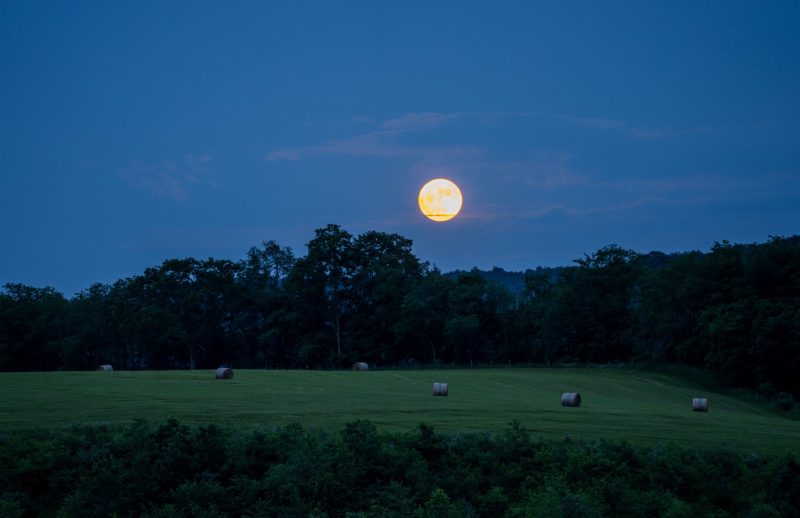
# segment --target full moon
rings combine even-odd
[[[461,208],[463,200],[461,192],[456,184],[449,180],[440,178],[431,180],[422,187],[419,193],[418,201],[421,212],[431,220],[439,222],[447,221],[455,217],[459,212]]]

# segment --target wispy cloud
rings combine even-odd
[[[392,139],[401,132],[395,131],[374,131],[342,139],[332,140],[320,145],[279,149],[269,153],[265,156],[264,161],[274,162],[286,160],[295,161],[304,158],[322,155],[376,156],[381,157],[419,156],[425,153],[425,149],[400,145]]]
[[[602,185],[618,190],[640,192],[658,192],[662,193],[679,191],[690,192],[705,192],[738,189],[744,187],[745,182],[741,179],[732,178],[717,174],[698,175],[670,177],[662,178],[627,178],[606,182]]]
[[[766,120],[745,122],[718,124],[710,123],[684,127],[661,126],[635,125],[629,132],[630,136],[637,139],[660,139],[676,137],[684,135],[695,134],[733,130],[760,130],[766,128],[772,128],[796,126],[800,124],[800,120],[786,119],[781,120]]]
[[[616,119],[587,117],[564,114],[554,116],[559,120],[570,123],[583,128],[601,130],[624,130],[629,137],[639,140],[651,140],[672,138],[684,135],[703,133],[719,129],[719,127],[714,125],[703,125],[681,128],[657,126],[650,126],[642,124],[638,124]]]
[[[407,130],[436,127],[445,124],[454,118],[459,114],[450,114],[431,112],[422,112],[420,113],[410,113],[385,121],[381,125],[382,127],[388,129]]]
[[[211,166],[211,156],[206,153],[197,155],[193,154],[189,154],[185,155],[185,167],[183,171],[183,178],[190,183],[197,184],[205,184],[213,187],[217,186]]]
[[[572,165],[574,158],[570,153],[541,151],[530,153],[530,157],[519,160],[506,160],[488,157],[488,150],[477,150],[471,155],[462,154],[465,159],[462,169],[467,168],[471,171],[489,174],[498,181],[508,185],[521,186],[537,189],[555,189],[569,187],[584,186],[597,183]]]
[[[472,219],[491,220],[537,220],[544,219],[548,220],[571,217],[577,218],[598,216],[602,214],[624,213],[650,206],[659,206],[682,207],[701,205],[719,199],[706,197],[681,199],[673,199],[649,195],[639,197],[632,200],[610,205],[604,205],[593,207],[582,207],[564,204],[550,204],[524,208],[520,207],[505,207],[501,206],[479,207],[472,213],[466,216]]]
[[[618,129],[626,127],[627,123],[621,120],[602,118],[581,117],[570,115],[562,114],[556,116],[557,119],[577,125],[581,127],[593,129],[600,129],[604,130],[611,129]]]
[[[141,160],[132,160],[126,167],[119,171],[118,176],[135,188],[146,190],[156,198],[170,199],[174,201],[184,202],[189,199],[189,185],[201,185],[211,187],[217,187],[211,167],[211,156],[207,154],[187,154],[182,161],[167,160],[154,163],[146,163]]]
[[[577,173],[570,165],[573,160],[573,156],[566,153],[541,153],[533,160],[521,163],[517,166],[527,173],[527,184],[532,187],[558,188],[563,187],[571,187],[586,184],[588,180],[585,176]]]
[[[271,152],[265,156],[265,161],[271,161],[290,160],[288,161],[299,160],[303,156],[304,152],[302,149],[296,148],[286,148]]]
[[[632,138],[643,140],[648,140],[669,138],[676,137],[683,135],[709,132],[717,127],[710,125],[703,125],[694,127],[684,128],[654,127],[636,127],[631,129],[629,133]]]
[[[393,130],[391,131],[377,131],[359,135],[349,138],[330,141],[320,146],[309,149],[316,154],[331,154],[340,155],[363,156],[396,157],[401,156],[418,156],[425,153],[425,149],[399,145],[393,139],[404,132]]]
[[[403,145],[397,141],[403,135],[428,128],[440,126],[458,115],[427,112],[421,113],[409,113],[380,123],[382,129],[345,138],[328,141],[320,145],[300,147],[285,148],[272,151],[264,157],[265,161],[298,160],[305,157],[324,155],[374,156],[383,157],[400,157],[404,156],[422,157],[438,151],[423,147]],[[365,117],[351,117],[354,122],[368,122],[372,120]]]
[[[457,119],[471,119],[485,122],[519,117],[552,118],[583,128],[598,130],[619,130],[636,139],[658,139],[711,130],[713,126],[703,126],[681,129],[639,126],[619,119],[590,117],[570,114],[547,115],[539,112],[458,112],[452,113],[430,112],[410,112],[378,123],[379,130],[340,139],[333,140],[317,145],[277,149],[266,154],[264,160],[272,162],[286,160],[290,161],[327,154],[392,157],[405,156],[425,156],[429,151],[423,148],[402,145],[400,141],[404,135],[443,126]],[[375,122],[372,118],[365,116],[352,116],[350,121],[360,123],[368,123]]]
[[[449,147],[439,147],[426,150],[409,168],[410,175],[415,178],[456,178],[477,173],[483,170],[492,170],[491,167],[485,167],[487,163],[485,157],[486,150],[477,147],[461,146],[451,146]]]

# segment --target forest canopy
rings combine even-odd
[[[175,258],[109,285],[95,284],[69,299],[54,289],[7,283],[0,291],[0,371],[51,370],[86,370],[108,362],[116,369],[162,369],[215,368],[221,365],[244,368],[334,368],[362,361],[377,366],[410,366],[426,364],[553,363],[601,363],[640,360],[692,365],[717,372],[730,385],[800,394],[800,264],[800,236],[772,237],[763,244],[715,243],[709,252],[639,254],[611,244],[562,268],[526,270],[519,290],[510,291],[503,270],[444,273],[413,255],[411,240],[399,235],[373,231],[354,236],[335,224],[317,230],[303,257],[271,240],[250,249],[242,260]]]

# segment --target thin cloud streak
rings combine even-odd
[[[554,204],[523,210],[487,210],[468,213],[458,216],[478,220],[531,220],[540,219],[555,214],[561,214],[569,216],[590,216],[599,214],[628,211],[650,205],[663,205],[676,207],[700,205],[704,203],[721,201],[727,199],[733,200],[736,198],[712,197],[707,197],[688,199],[671,199],[655,196],[644,196],[629,202],[600,207],[575,207],[563,204]]]
[[[577,125],[585,128],[605,130],[612,129],[618,129],[626,127],[627,123],[620,120],[601,118],[582,117],[570,115],[562,114],[556,116],[557,119]]]
[[[630,130],[629,134],[632,138],[640,140],[649,140],[671,138],[690,134],[705,133],[717,129],[717,126],[707,125],[693,127],[680,129],[672,128],[656,128],[637,127]]]
[[[302,149],[294,148],[284,148],[286,149],[277,150],[270,153],[265,157],[265,161],[277,161],[284,160],[293,161],[300,160],[304,154],[304,152]]]
[[[400,135],[405,131],[394,130],[396,131],[378,131],[355,136],[350,138],[330,141],[322,146],[311,148],[314,154],[335,154],[340,155],[363,156],[396,157],[401,156],[422,156],[426,151],[422,148],[406,147],[397,145],[391,142],[392,137]]]
[[[155,198],[164,199],[180,202],[186,202],[189,198],[189,186],[197,186],[216,187],[217,185],[211,166],[211,156],[207,154],[187,154],[182,162],[167,160],[155,163],[146,163],[139,159],[133,160],[124,168],[118,172],[117,176],[135,188],[147,191]]]
[[[719,129],[719,126],[707,125],[685,128],[650,127],[612,118],[599,118],[568,114],[547,115],[540,112],[461,112],[450,113],[429,112],[412,112],[378,123],[381,129],[341,139],[332,140],[320,145],[283,148],[272,151],[264,157],[264,161],[275,162],[284,160],[294,161],[323,154],[336,154],[358,156],[380,156],[387,157],[410,156],[422,156],[428,153],[426,148],[397,145],[392,140],[413,132],[437,128],[447,124],[459,118],[471,118],[485,121],[521,117],[550,117],[583,128],[601,131],[619,131],[636,140],[651,140],[672,138],[684,135],[703,133]],[[352,116],[350,121],[364,124],[373,122],[372,118],[364,116]]]
[[[388,129],[410,130],[426,128],[430,128],[442,125],[457,117],[458,113],[448,114],[432,112],[423,112],[421,113],[409,113],[393,119],[388,120],[382,123],[381,127]]]
[[[348,138],[332,140],[320,145],[279,149],[269,153],[264,157],[264,161],[273,162],[285,160],[293,161],[308,157],[323,155],[371,156],[384,157],[439,157],[453,153],[453,148],[436,148],[417,146],[406,146],[395,143],[396,139],[410,133],[442,125],[459,115],[428,112],[421,113],[410,113],[385,121],[379,125],[383,129],[353,136]],[[366,117],[352,117],[351,120],[361,122],[370,122]]]
[[[381,130],[366,133],[347,138],[332,140],[321,145],[278,149],[269,153],[264,157],[265,161],[274,162],[284,160],[298,160],[302,158],[325,154],[336,154],[358,156],[381,156],[386,157],[409,156],[424,156],[430,151],[425,148],[401,146],[390,142],[394,138],[412,132],[441,126],[459,115],[430,112],[405,114],[385,121],[380,124]],[[352,116],[351,121],[361,123],[371,122],[372,118],[361,116]]]
[[[625,130],[625,133],[630,137],[637,140],[651,140],[672,138],[684,135],[704,133],[720,129],[720,126],[708,124],[684,128],[662,127],[649,127],[646,125],[638,124],[616,119],[587,117],[564,114],[554,116],[559,120],[570,123],[583,128],[601,130]]]

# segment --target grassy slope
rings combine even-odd
[[[386,431],[409,431],[422,421],[433,425],[437,431],[499,431],[515,418],[536,437],[624,438],[633,443],[648,444],[673,440],[688,446],[728,446],[741,450],[772,452],[800,449],[800,422],[783,418],[770,410],[727,396],[710,393],[669,375],[635,370],[599,369],[477,369],[473,370],[352,372],[236,370],[234,380],[214,381],[213,371],[0,373],[0,430],[40,427],[64,427],[75,423],[124,422],[139,418],[158,421],[172,415],[190,422],[243,426],[281,424],[296,421],[305,425],[331,429],[356,419],[369,419]],[[584,398],[581,408],[561,408],[560,396],[563,391],[579,391]],[[709,397],[709,413],[691,412],[691,397]],[[449,382],[450,397],[431,397],[433,381]]]

